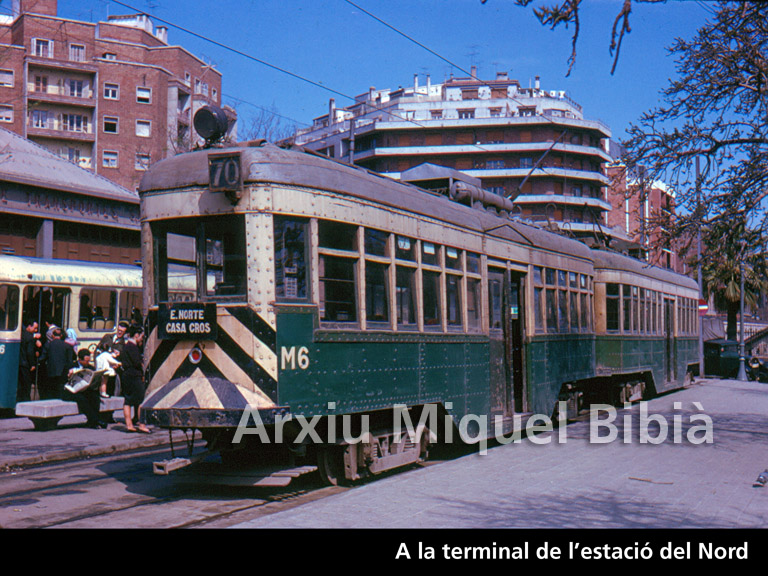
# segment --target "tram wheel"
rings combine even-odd
[[[341,446],[332,445],[319,448],[317,455],[318,470],[321,479],[324,484],[330,486],[335,486],[345,483],[344,448]]]

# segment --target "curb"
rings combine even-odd
[[[125,452],[143,448],[149,448],[164,445],[170,445],[169,439],[165,435],[162,439],[158,438],[157,440],[149,439],[142,441],[137,441],[126,444],[115,444],[104,446],[98,446],[77,450],[55,452],[53,453],[12,459],[5,462],[0,462],[0,470],[7,471],[16,468],[26,467],[70,460],[82,459],[92,457],[101,456]]]

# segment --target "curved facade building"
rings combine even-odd
[[[394,90],[371,90],[357,97],[353,106],[337,109],[331,99],[328,113],[316,119],[311,127],[297,132],[293,139],[294,143],[330,156],[345,160],[398,179],[402,172],[424,163],[446,166],[480,179],[483,188],[513,200],[516,213],[524,218],[554,224],[579,236],[591,235],[602,230],[607,222],[606,213],[612,208],[605,195],[609,181],[603,173],[601,164],[612,161],[606,150],[606,141],[611,135],[609,128],[600,121],[584,119],[581,106],[566,96],[565,92],[541,90],[538,76],[533,88],[521,88],[519,82],[500,72],[490,81],[477,79],[474,68],[470,78],[451,78],[443,83],[420,85],[416,75],[413,86]]]

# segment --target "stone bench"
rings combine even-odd
[[[33,423],[35,430],[53,430],[62,417],[80,414],[76,402],[54,399],[19,403],[16,406],[16,415],[29,418]],[[109,398],[100,398],[100,413],[109,413],[110,418],[113,412],[122,409],[124,404],[124,397],[111,397]]]

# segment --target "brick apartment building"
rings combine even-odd
[[[41,145],[56,154],[132,190],[136,188],[143,173],[151,163],[191,148],[194,138],[191,123],[196,110],[209,102],[220,106],[222,74],[181,47],[168,45],[167,27],[156,27],[145,15],[111,16],[106,22],[90,23],[57,17],[57,0],[15,0],[13,15],[0,19],[0,125]]]
[[[395,178],[415,166],[426,163],[448,167],[479,179],[483,188],[513,200],[514,212],[525,218],[551,224],[580,237],[597,237],[604,234],[611,206],[606,197],[607,179],[601,165],[612,160],[606,151],[606,141],[611,135],[608,127],[599,121],[584,119],[581,106],[566,96],[564,91],[542,91],[538,76],[532,88],[522,88],[519,82],[502,73],[488,81],[478,79],[474,67],[469,78],[450,78],[442,84],[432,84],[428,75],[426,85],[420,85],[416,75],[412,86],[395,90],[370,90],[356,98],[355,104],[337,110],[334,99],[330,101],[328,113],[315,119],[311,127],[297,132],[292,139],[297,144],[330,156],[343,159]]]
[[[606,174],[611,180],[609,199],[612,209],[607,215],[611,235],[618,237],[624,236],[627,241],[625,245],[629,253],[654,265],[674,270],[684,274],[690,271],[679,254],[679,243],[671,242],[662,236],[664,222],[673,219],[676,210],[675,191],[663,182],[658,181],[642,184],[639,179],[628,173],[627,166],[617,162],[605,166]]]

